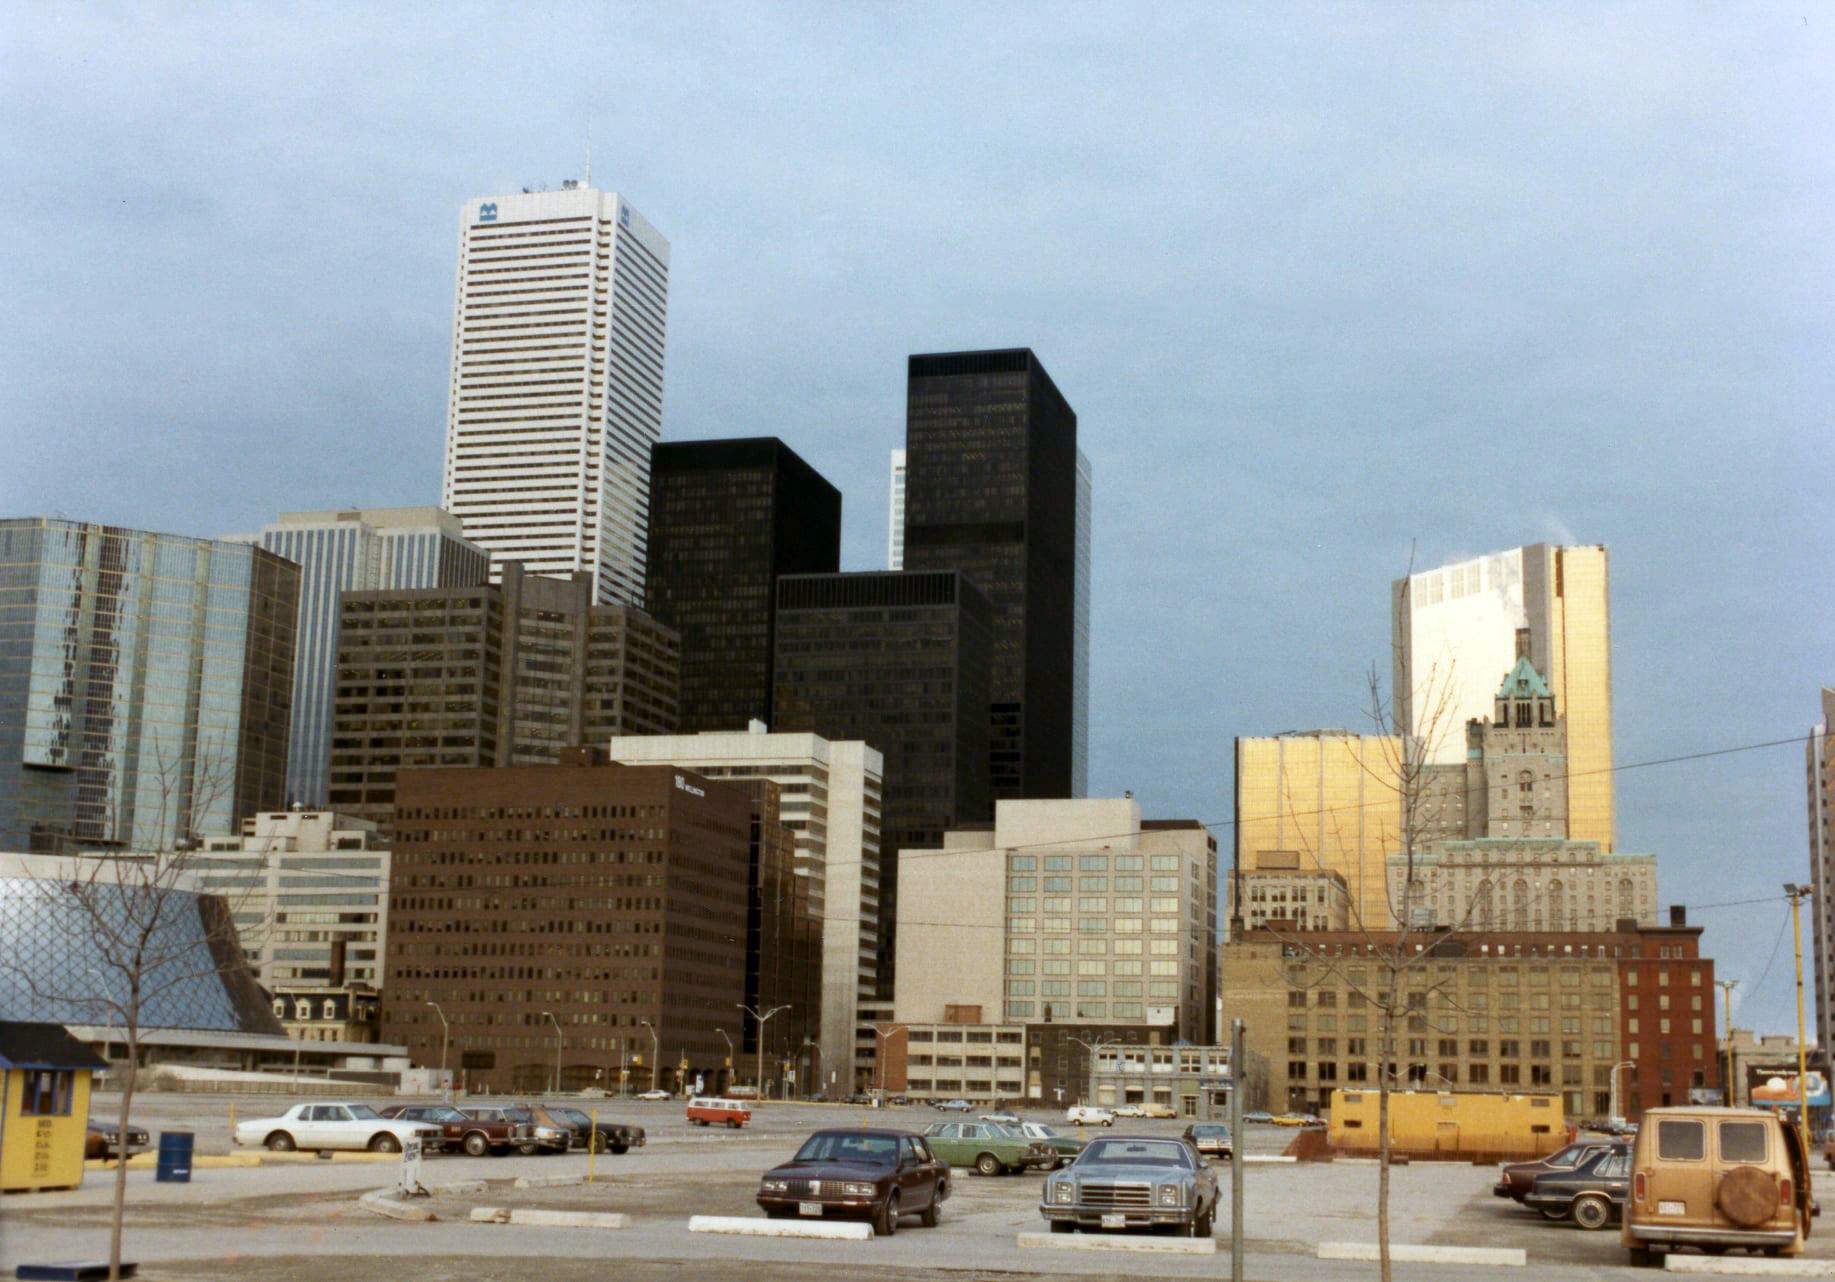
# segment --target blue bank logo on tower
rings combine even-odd
[[[479,207],[479,222],[493,222],[497,220],[498,208],[496,202],[486,202]]]

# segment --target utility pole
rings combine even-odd
[[[727,1087],[731,1086],[731,1076],[735,1066],[733,1043],[729,1035],[721,1028],[716,1028],[716,1032],[723,1038],[728,1050],[725,1066],[728,1072],[728,1078]]]
[[[543,1016],[552,1023],[556,1030],[557,1036],[554,1077],[552,1089],[552,1093],[558,1094],[560,1089],[561,1063],[562,1058],[563,1034],[558,1021],[551,1011],[544,1011]]]
[[[442,1024],[442,1038],[440,1064],[442,1087],[446,1098],[450,1103],[451,1097],[450,1081],[446,1075],[448,1043],[449,1039],[449,1024],[438,1004],[429,999],[426,1004],[434,1008]]]
[[[1244,1268],[1244,1161],[1240,1154],[1243,1150],[1242,1125],[1242,1094],[1244,1083],[1243,1058],[1243,1041],[1244,1025],[1241,1018],[1233,1018],[1231,1024],[1230,1092],[1229,1116],[1230,1134],[1235,1154],[1231,1161],[1232,1210],[1231,1215],[1231,1282],[1243,1282]]]
[[[747,1014],[752,1015],[758,1026],[757,1039],[757,1088],[761,1102],[765,1096],[765,1083],[763,1075],[764,1046],[765,1042],[765,1026],[769,1019],[775,1015],[791,1008],[789,1004],[778,1005],[761,1014],[753,1008],[738,1002],[737,1007]]]
[[[1723,992],[1725,1043],[1725,1055],[1724,1102],[1728,1107],[1737,1106],[1732,1023],[1730,1002],[1732,990],[1738,985],[1738,980],[1716,980],[1716,984]]]
[[[649,1020],[640,1018],[639,1023],[648,1029],[653,1040],[652,1074],[651,1091],[658,1089],[658,1071],[660,1059],[660,1039],[656,1029]]]
[[[1803,971],[1800,925],[1800,907],[1802,899],[1813,894],[1809,886],[1786,882],[1784,889],[1791,902],[1798,1032],[1798,1071],[1797,1080],[1799,1111],[1798,1126],[1805,1153],[1809,1153],[1809,1133],[1807,1113],[1806,1054],[1806,1038]]]

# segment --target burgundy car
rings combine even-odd
[[[393,1105],[380,1111],[382,1117],[440,1125],[443,1145],[447,1150],[459,1149],[472,1156],[494,1153],[501,1154],[527,1141],[534,1131],[530,1125],[472,1115],[446,1104],[416,1105]]]
[[[1604,1138],[1573,1143],[1539,1160],[1501,1165],[1499,1181],[1494,1187],[1494,1196],[1510,1198],[1521,1204],[1533,1187],[1537,1176],[1552,1171],[1571,1171],[1589,1161],[1596,1155],[1614,1148],[1618,1142]]]
[[[843,1217],[871,1219],[877,1235],[892,1236],[902,1215],[918,1213],[925,1227],[937,1226],[941,1205],[950,1193],[950,1167],[930,1151],[923,1137],[905,1132],[875,1129],[834,1129],[813,1132],[792,1160],[764,1173],[756,1201],[769,1217]]]

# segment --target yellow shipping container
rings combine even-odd
[[[1395,1089],[1389,1094],[1389,1130],[1391,1151],[1412,1156],[1496,1160],[1530,1160],[1554,1151],[1570,1138],[1560,1096]],[[1336,1152],[1374,1154],[1379,1148],[1379,1093],[1375,1090],[1334,1090],[1330,1113],[1329,1143]]]

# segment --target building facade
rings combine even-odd
[[[1234,929],[1254,931],[1265,927],[1283,931],[1342,930],[1350,929],[1349,894],[1341,873],[1301,868],[1293,852],[1265,852],[1262,868],[1240,873],[1235,879],[1235,888],[1242,898],[1230,914]],[[1291,860],[1291,866],[1281,867],[1282,859]]]
[[[1346,730],[1320,730],[1267,737],[1238,737],[1235,742],[1235,867],[1240,875],[1263,869],[1338,874],[1347,886],[1351,925],[1385,930],[1393,920],[1387,895],[1387,858],[1401,848],[1401,741],[1395,737],[1358,735]],[[1236,904],[1248,903],[1239,887]]]
[[[514,560],[539,575],[588,574],[594,603],[643,605],[651,452],[661,427],[670,249],[662,235],[620,195],[570,181],[561,188],[468,200],[461,211],[442,506],[460,519],[467,537],[498,561]]]
[[[1610,931],[1624,918],[1649,926],[1657,925],[1657,860],[1653,854],[1605,853],[1593,842],[1517,838],[1483,838],[1474,840],[1438,842],[1414,855],[1413,886],[1408,885],[1408,860],[1401,854],[1389,857],[1389,893],[1411,927],[1532,931]]]
[[[893,571],[903,570],[906,453],[903,449],[891,450],[889,470],[887,558],[886,569]]]
[[[1393,686],[1397,723],[1423,743],[1432,761],[1456,766],[1463,761],[1465,724],[1490,714],[1499,678],[1511,671],[1520,655],[1519,632],[1527,632],[1527,652],[1564,714],[1567,743],[1566,806],[1570,836],[1612,851],[1615,839],[1608,554],[1604,547],[1534,544],[1430,570],[1396,581],[1391,588],[1395,662]]]
[[[677,634],[631,606],[591,604],[592,581],[583,573],[569,580],[537,577],[511,561],[500,568],[500,585],[342,594],[329,792],[333,808],[387,826],[392,818],[396,772],[411,767],[468,767],[550,763],[571,746],[604,742],[617,733],[673,733],[679,654]]]
[[[768,733],[760,722],[743,732],[653,736],[614,736],[606,749],[612,760],[631,765],[665,763],[690,769],[707,778],[725,781],[768,780],[778,788],[781,820],[793,838],[794,873],[805,888],[809,910],[820,923],[819,1012],[806,1012],[818,1043],[824,1088],[838,1087],[843,1095],[856,1089],[853,1043],[857,1008],[862,997],[874,993],[879,935],[883,757],[861,740],[829,740],[811,733]]]
[[[544,1087],[557,1067],[565,1090],[624,1080],[639,1088],[721,1078],[729,1052],[721,1030],[740,1028],[747,991],[747,927],[756,791],[668,766],[622,766],[584,752],[565,765],[403,771],[398,783],[398,829],[391,883],[389,969],[383,996],[383,1037],[406,1044],[417,1064],[437,1064],[442,1042],[441,1012],[450,1024],[450,1055],[472,1090],[519,1091]],[[768,1024],[771,1057],[802,1044],[798,1026],[786,1016]]]
[[[1471,932],[1419,938],[1401,975],[1392,1070],[1397,1084],[1450,1089],[1559,1092],[1570,1117],[1607,1116],[1616,1110],[1635,1119],[1644,1107],[1686,1102],[1690,1088],[1715,1088],[1712,962],[1697,956],[1699,928],[1624,925],[1611,932]],[[1267,1061],[1275,1107],[1324,1109],[1334,1088],[1375,1084],[1379,1078],[1383,1016],[1378,999],[1386,988],[1395,935],[1360,931],[1294,936],[1265,931],[1234,937],[1223,949],[1223,984],[1233,1016],[1244,1018],[1246,1044]]]
[[[328,811],[260,812],[242,822],[239,836],[205,838],[202,850],[176,856],[204,891],[220,895],[228,906],[249,965],[262,985],[272,990],[317,985],[340,987],[351,981],[379,989],[385,977],[390,856],[374,823]]]
[[[234,832],[238,816],[283,804],[300,579],[298,567],[262,548],[50,518],[0,519],[0,849],[52,851],[104,845],[157,849],[200,834]]]
[[[776,726],[772,697],[776,582],[780,575],[832,572],[839,566],[841,494],[776,437],[663,443],[653,448],[646,601],[651,614],[682,634],[681,729],[686,732],[725,731],[754,719]]]
[[[432,507],[285,513],[248,540],[299,565],[301,578],[291,723],[287,756],[286,804],[322,808],[327,796],[341,592],[468,586],[486,583],[490,566],[488,553],[463,537],[458,518]]]
[[[885,787],[881,848],[887,851],[938,845],[947,830],[991,819],[987,709],[992,648],[991,609],[985,595],[958,572],[911,572],[786,576],[777,582],[775,704],[779,728],[863,740],[883,753]],[[876,972],[879,996],[890,998],[895,980],[897,888],[896,860],[884,860],[879,880],[880,932]]]
[[[1820,694],[1822,718],[1806,739],[1809,857],[1812,894],[1810,909],[1814,977],[1816,1038],[1820,1046],[1835,1048],[1835,689],[1823,687]]]
[[[904,565],[909,570],[959,570],[985,592],[993,605],[994,657],[991,678],[990,730],[991,780],[995,798],[1072,798],[1084,771],[1076,726],[1082,699],[1074,687],[1088,669],[1077,660],[1080,646],[1087,655],[1087,611],[1078,604],[1079,477],[1076,415],[1030,349],[914,355],[908,361]]]

